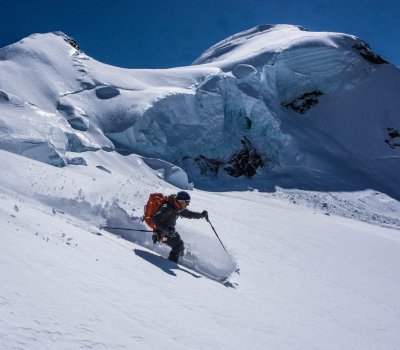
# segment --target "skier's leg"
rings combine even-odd
[[[180,237],[181,236],[177,233],[172,234],[174,235],[165,236],[165,238],[164,243],[171,247],[172,249],[169,255],[168,259],[172,261],[177,262],[180,256],[183,255],[184,248],[184,244]]]

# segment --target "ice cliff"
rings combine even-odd
[[[325,190],[353,190],[363,188],[375,188],[395,196],[400,196],[397,176],[400,170],[399,148],[400,71],[371,50],[365,42],[355,36],[339,33],[311,32],[294,25],[262,25],[234,35],[212,46],[189,66],[162,70],[146,70],[124,69],[103,64],[87,56],[79,47],[77,42],[62,33],[35,34],[0,50],[0,148],[57,166],[85,165],[85,153],[100,150],[125,154],[135,153],[147,158],[156,158],[174,164],[162,169],[172,169],[173,165],[183,168],[196,185],[211,188],[241,188],[251,186],[266,189],[278,186]],[[148,165],[161,163],[149,160]]]

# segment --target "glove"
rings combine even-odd
[[[153,244],[156,244],[158,241],[158,236],[155,234],[153,234],[152,237]]]
[[[159,240],[159,237],[157,233],[155,231],[152,235],[152,240],[155,245]]]
[[[208,213],[205,209],[201,214],[204,219],[205,217],[208,221]]]

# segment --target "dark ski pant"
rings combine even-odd
[[[174,233],[169,235],[165,235],[162,240],[162,242],[172,248],[172,249],[169,255],[168,260],[170,260],[174,262],[178,262],[179,256],[183,255],[184,249],[184,244],[180,236],[177,232]]]

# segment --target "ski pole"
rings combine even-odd
[[[215,229],[211,223],[208,217],[206,217],[206,219],[210,225],[211,227],[218,239],[226,253],[229,255],[229,254],[226,249],[218,235]]]
[[[137,229],[127,228],[115,227],[111,227],[103,226],[105,227],[100,227],[100,229],[108,229],[125,230],[131,231],[146,232],[154,232],[151,230],[145,230]]]

